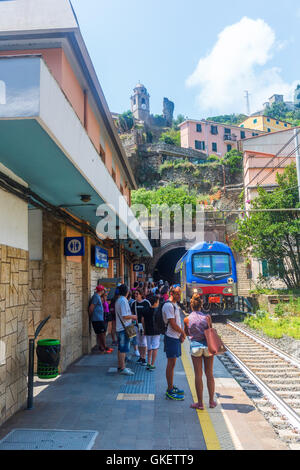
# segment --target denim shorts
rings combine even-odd
[[[166,335],[164,337],[164,350],[166,354],[167,358],[177,358],[181,357],[181,344],[180,339],[172,338]]]
[[[118,349],[120,353],[129,353],[130,351],[130,340],[127,336],[124,329],[123,331],[122,331],[118,332],[117,331],[118,345]]]
[[[206,357],[210,357],[211,355],[208,350],[206,339],[201,341],[191,341],[190,344],[190,352],[193,357],[202,357],[202,356]]]

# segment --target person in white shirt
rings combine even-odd
[[[130,369],[125,367],[125,361],[126,353],[129,353],[130,349],[130,340],[127,336],[124,327],[129,326],[132,322],[132,320],[137,320],[136,315],[132,315],[128,301],[126,297],[128,291],[128,287],[124,284],[120,286],[119,285],[118,289],[120,297],[117,300],[115,305],[116,321],[116,329],[118,340],[118,371],[123,375],[134,375],[134,372]]]
[[[182,328],[179,305],[176,303],[180,301],[181,295],[181,291],[180,287],[172,287],[170,290],[170,296],[169,300],[165,302],[162,308],[162,312],[164,321],[167,325],[167,329],[164,340],[165,342],[165,350],[168,361],[166,371],[166,376],[168,387],[166,394],[167,398],[177,401],[182,401],[184,398],[184,391],[177,388],[174,384],[174,371],[177,359],[177,358],[181,356],[181,343],[185,340],[186,336],[184,331]]]

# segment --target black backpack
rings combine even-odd
[[[165,335],[167,328],[168,324],[165,323],[163,316],[162,309],[165,304],[169,302],[171,303],[169,300],[167,301],[160,301],[160,302],[159,306],[155,309],[154,316],[154,328],[157,335],[160,334]],[[175,312],[175,307],[174,310]]]

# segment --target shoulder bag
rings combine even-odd
[[[135,325],[131,324],[127,326],[126,327],[122,319],[118,313],[118,316],[123,327],[125,331],[127,338],[130,339],[137,336],[136,331]]]
[[[220,337],[217,332],[212,326],[211,320],[209,316],[209,321],[208,319],[209,328],[205,330],[204,331],[204,332],[210,354],[215,355],[221,355],[225,353],[226,352],[226,348]]]

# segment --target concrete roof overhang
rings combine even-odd
[[[54,206],[64,208],[76,217],[89,223],[95,230],[100,219],[95,212],[100,205],[105,203],[81,173],[66,157],[59,146],[51,138],[40,123],[38,118],[28,118],[24,119],[0,119],[0,159],[2,164],[27,183],[31,191]],[[137,239],[130,247],[130,236],[127,240],[119,240],[126,248],[139,256],[149,255]],[[91,200],[86,204],[81,201],[82,194],[91,195]],[[121,228],[122,222],[116,215],[116,222],[120,227],[120,232],[126,230],[125,226]]]

